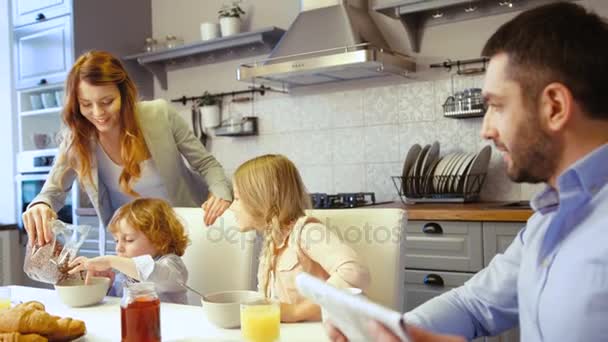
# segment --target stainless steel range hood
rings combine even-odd
[[[409,56],[392,51],[384,39],[368,13],[368,5],[366,0],[301,0],[301,12],[267,59],[239,66],[237,73],[237,79],[245,82],[277,85],[289,88],[322,83],[392,75],[404,75],[415,70],[415,63]]]

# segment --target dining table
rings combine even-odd
[[[53,289],[46,289],[24,286],[9,286],[11,290],[11,302],[16,303],[34,300],[42,302],[45,306],[47,312],[53,315],[78,319],[85,322],[87,333],[76,341],[85,341],[100,342],[110,341],[115,342],[121,340],[121,325],[120,298],[107,296],[102,302],[92,306],[76,308],[65,305]],[[243,341],[240,328],[232,329],[223,329],[212,324],[208,319],[200,306],[176,304],[172,303],[161,303],[161,331],[162,341],[171,341],[175,342],[196,341],[202,342],[213,341]],[[322,324],[318,322],[305,322],[301,323],[280,323],[280,341],[311,341],[320,342],[329,341]]]

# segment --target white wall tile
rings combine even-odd
[[[337,165],[347,163],[363,163],[365,160],[365,142],[364,138],[365,130],[364,128],[344,128],[342,129],[336,129],[331,132],[331,145],[324,147],[320,146],[319,148],[327,148],[332,150],[332,157],[333,163]]]
[[[379,200],[399,199],[390,176],[400,175],[405,156],[412,144],[417,143],[423,145],[438,141],[441,145],[441,156],[457,151],[478,152],[481,147],[491,143],[482,140],[479,134],[483,118],[463,119],[444,118],[441,105],[451,91],[451,79],[430,82],[420,82],[384,87],[300,96],[277,94],[258,98],[253,111],[260,119],[260,136],[247,138],[213,138],[210,144],[213,153],[227,170],[233,170],[246,160],[262,154],[273,153],[284,154],[298,166],[310,191],[331,193],[338,192],[365,191],[375,192]],[[514,184],[506,176],[500,156],[493,150],[493,156],[482,194],[483,200],[510,200],[529,199],[538,187]],[[454,77],[455,89],[481,86],[482,77]],[[246,112],[246,104],[231,107],[232,111]]]
[[[434,82],[419,82],[421,83],[406,84],[398,87],[398,104],[399,120],[401,123],[406,122],[431,121],[435,120],[435,109]]]
[[[369,191],[366,185],[366,165],[362,163],[358,164],[337,164],[333,166],[334,186],[334,191],[338,193],[343,192],[367,192]]]
[[[364,146],[365,154],[365,161],[369,163],[380,162],[395,162],[399,160],[399,130],[397,125],[386,125],[382,126],[369,126],[364,129],[365,135],[365,142]]]
[[[399,163],[371,163],[366,165],[366,179],[368,191],[374,191],[377,202],[393,200],[399,200],[399,196],[391,177],[394,176],[399,176],[401,171],[402,165]]]
[[[332,163],[332,150],[330,146],[332,139],[331,133],[327,131],[304,131],[300,132],[295,132],[289,135],[290,142],[289,146],[293,149],[288,152],[294,152],[293,162],[299,165],[305,165],[328,164]]]
[[[366,125],[370,125],[393,124],[398,122],[398,87],[392,86],[388,87],[370,88],[366,89],[363,96],[364,100],[364,116]]]
[[[334,93],[327,95],[330,111],[328,114],[331,120],[331,126],[335,128],[354,127],[364,126],[365,123],[363,111],[363,91],[349,91],[345,92]]]
[[[286,96],[284,97],[273,100],[272,108],[268,108],[272,114],[272,129],[274,133],[278,133],[291,132],[301,130],[302,122],[302,114],[297,102],[297,98]]]
[[[299,110],[301,118],[301,123],[300,128],[303,130],[324,130],[330,128],[331,124],[331,119],[330,112],[331,114],[330,104],[327,98],[323,96],[305,96],[296,101],[296,106],[299,106]]]
[[[531,200],[539,193],[544,190],[547,185],[544,183],[533,184],[527,183],[522,183],[521,186],[521,199],[524,200]]]
[[[438,135],[441,133],[438,128],[436,123],[430,122],[414,122],[416,123],[402,124],[399,127],[399,160],[403,162],[405,159],[407,153],[412,145],[417,144],[423,146],[427,144],[431,144],[438,139]],[[444,146],[442,143],[441,150],[443,150]]]
[[[309,192],[319,192],[334,193],[333,178],[333,169],[331,165],[305,166],[300,166],[296,164],[299,170],[304,183],[306,187]]]

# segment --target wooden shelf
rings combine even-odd
[[[135,60],[149,71],[157,78],[160,83],[162,88],[166,90],[168,86],[167,77],[167,67],[172,67],[187,66],[191,64],[209,64],[254,55],[258,55],[270,52],[286,31],[276,27],[269,27],[258,30],[210,40],[197,42],[180,46],[170,49],[136,54],[123,57],[124,60]]]

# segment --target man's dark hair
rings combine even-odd
[[[538,7],[522,13],[499,28],[486,43],[482,51],[482,56],[491,57],[500,53],[506,53],[509,61],[507,72],[509,77],[521,85],[527,104],[535,104],[541,92],[549,83],[558,82],[569,88],[575,100],[590,117],[598,119],[608,119],[608,94],[606,88],[608,80],[608,25],[602,18],[580,6],[572,3],[560,2]]]

